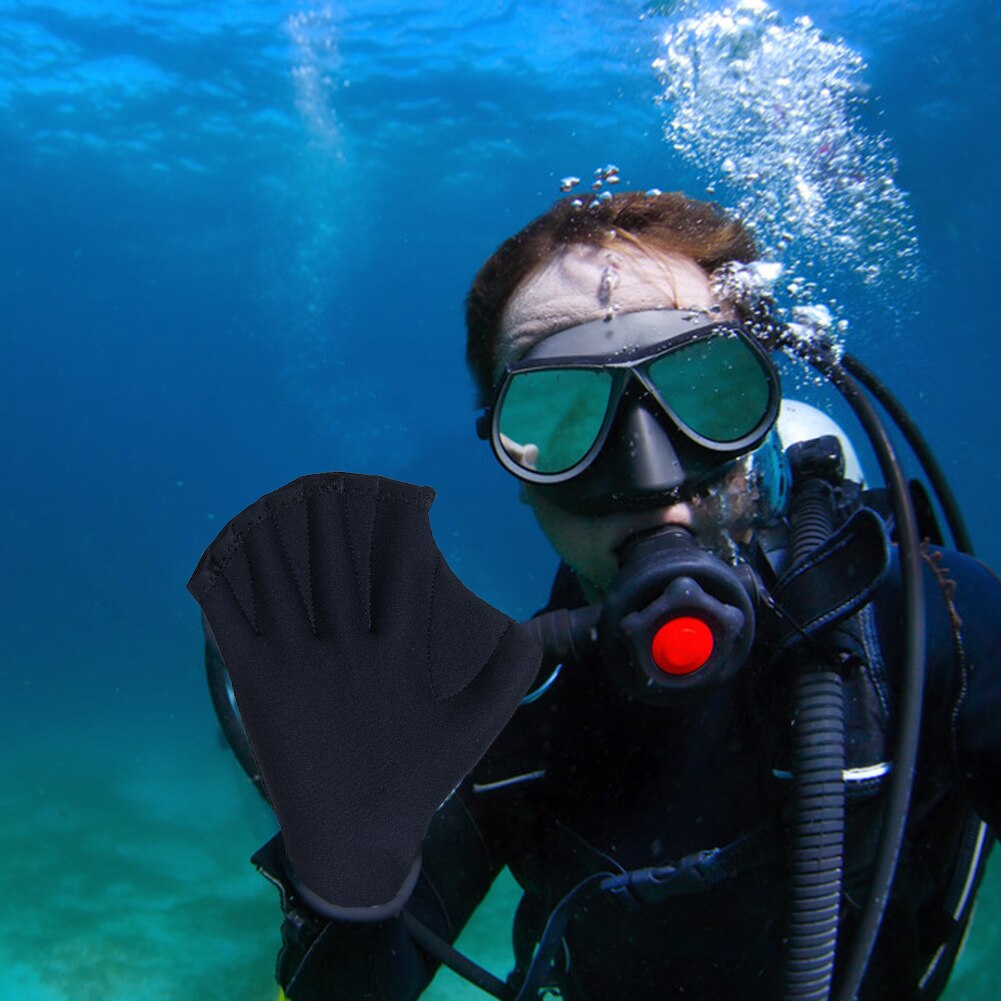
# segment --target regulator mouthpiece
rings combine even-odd
[[[754,598],[757,585],[750,570],[743,574],[700,548],[685,527],[669,526],[627,541],[620,554],[620,573],[611,586],[602,607],[598,630],[605,662],[617,683],[633,698],[653,704],[667,704],[710,693],[732,678],[747,659],[755,634]]]

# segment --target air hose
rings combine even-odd
[[[904,678],[898,698],[897,735],[894,743],[893,768],[869,895],[861,915],[855,939],[843,965],[834,994],[836,1001],[854,1001],[863,981],[891,891],[906,827],[919,743],[926,664],[926,615],[919,533],[907,481],[885,426],[858,382],[828,350],[820,350],[808,357],[808,362],[829,378],[853,409],[870,440],[888,488],[897,533],[904,601]],[[898,404],[888,412],[897,419]],[[861,366],[852,360],[852,368],[861,371]]]
[[[841,358],[841,366],[873,395],[891,417],[919,461],[941,506],[956,548],[961,552],[973,555],[974,551],[972,541],[960,509],[946,477],[926,440],[913,420],[903,406],[882,382],[857,359],[848,353]]]
[[[841,673],[806,653],[797,659],[794,689],[793,765],[795,784],[796,810],[790,856],[788,919],[783,997],[789,1001],[826,1001],[830,993],[837,942],[843,866],[845,724]],[[790,517],[793,560],[798,563],[834,532],[834,503],[830,483],[814,475],[797,490]]]

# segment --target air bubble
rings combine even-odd
[[[704,175],[707,184],[733,200],[735,213],[752,231],[764,257],[782,256],[788,274],[798,276],[814,268],[825,281],[852,272],[864,283],[889,294],[889,282],[912,281],[919,271],[916,232],[907,197],[896,183],[897,164],[887,137],[865,130],[857,112],[866,95],[865,62],[842,40],[826,38],[807,17],[786,24],[765,0],[740,0],[716,10],[702,10],[693,2],[675,5],[672,24],[662,36],[661,51],[653,65],[662,87],[658,102],[663,110],[665,140]],[[812,295],[813,291],[797,276],[786,287],[791,295]]]

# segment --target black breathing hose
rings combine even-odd
[[[884,384],[857,359],[845,353],[841,361],[842,367],[868,390],[889,414],[919,461],[940,504],[955,545],[959,551],[973,555],[974,549],[964,519],[947,480],[926,440],[906,410]]]
[[[796,798],[796,811],[789,866],[789,905],[783,997],[788,1001],[825,1001],[829,998],[838,936],[843,863],[844,827],[844,705],[841,673],[806,652],[796,664],[793,763]],[[810,479],[797,492],[790,518],[793,561],[797,562],[830,537],[834,529],[834,505],[831,485],[820,479]]]
[[[904,678],[898,698],[897,731],[893,757],[893,768],[869,896],[863,909],[857,933],[835,989],[835,1001],[854,1001],[866,972],[890,893],[902,844],[909,807],[919,742],[925,674],[926,612],[922,578],[922,559],[916,519],[906,478],[884,425],[857,381],[828,354],[810,358],[812,364],[831,379],[852,408],[870,439],[887,485],[896,526],[903,588],[905,633]]]
[[[838,671],[802,665],[795,680],[796,716],[794,754],[797,812],[791,849],[789,885],[790,907],[783,997],[789,1001],[827,1001],[830,995],[839,925],[844,843],[844,709],[842,679]]]

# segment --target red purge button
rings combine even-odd
[[[699,670],[709,659],[714,649],[714,639],[711,629],[703,620],[690,616],[682,616],[668,621],[655,633],[651,646],[651,653],[654,661],[661,670],[669,674],[684,675]]]

